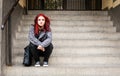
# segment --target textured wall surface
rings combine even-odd
[[[1,64],[1,29],[0,32],[0,76],[2,76],[1,71],[2,71],[1,66],[2,62]],[[2,0],[0,0],[0,25],[1,27],[2,17]]]
[[[24,8],[25,6],[26,8],[26,0],[20,0],[19,2],[20,6]]]
[[[2,31],[0,31],[1,35],[0,38],[1,36],[2,42],[1,40],[2,45],[1,43],[1,49],[3,50],[0,50],[1,52],[0,51],[1,55],[0,53],[1,60],[0,58],[0,63],[1,67],[0,65],[1,72],[0,70],[1,74],[4,70],[5,65],[6,61],[5,54],[6,54],[5,50],[6,52],[6,47],[7,47],[5,43],[6,43],[6,26],[5,29]],[[4,20],[4,19],[8,12],[12,7],[16,0],[0,0],[0,11],[1,9],[0,14],[0,19]],[[12,30],[16,28],[17,26],[16,25],[20,24],[18,22],[22,16],[23,12],[23,10],[18,4],[11,16],[11,28]],[[13,32],[15,31],[12,31],[12,38],[13,36],[14,33]],[[4,76],[2,75],[0,75],[0,76]]]
[[[108,8],[109,10],[112,6],[113,0],[102,0],[102,9]]]
[[[1,43],[1,50],[2,48],[1,53],[1,64],[2,68],[1,66],[1,72],[3,72],[5,70],[3,69],[5,65],[5,53],[6,49],[5,51],[6,45],[5,46],[6,37],[5,39],[6,35],[6,30],[5,28],[2,32],[1,30],[2,34],[1,32],[1,36],[2,42],[1,40],[2,45]],[[1,11],[2,9],[2,14],[1,18],[3,21],[5,17],[12,6],[15,1],[16,0],[2,0],[2,6]],[[3,76],[3,75],[2,74],[2,76]]]
[[[111,0],[102,0],[102,9],[108,8],[109,9],[113,8],[119,5],[120,4],[120,0],[115,0],[117,1]]]
[[[109,11],[109,13],[111,16],[111,18],[114,22],[114,26],[116,26],[117,30],[117,32],[120,32],[120,13],[119,9],[120,11],[120,6],[118,6],[114,8]]]

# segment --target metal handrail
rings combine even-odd
[[[25,13],[25,15],[28,15],[28,0],[26,0],[26,6],[24,7]]]
[[[12,29],[11,29],[12,27],[11,27],[11,15],[16,7],[19,1],[19,0],[16,1],[13,5],[12,7],[4,18],[2,22],[1,30],[2,30],[2,37],[5,37],[5,41],[3,40],[3,42],[2,43],[4,44],[5,47],[5,49],[3,49],[5,51],[5,58],[7,59],[5,61],[6,61],[6,65],[11,66],[12,65],[12,48],[11,47],[12,47],[12,34],[11,34]],[[4,29],[6,29],[4,30]],[[6,27],[6,28],[5,27]],[[7,46],[7,47],[6,47]]]
[[[3,20],[2,24],[1,29],[4,30],[4,28],[10,16],[14,10],[17,5],[19,1],[20,0],[17,0],[13,5],[9,12],[8,13]]]

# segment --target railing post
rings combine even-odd
[[[11,27],[12,29],[11,24],[11,14],[8,19],[7,34],[5,35],[7,35],[6,40],[6,65],[7,65],[11,66],[12,64],[12,47],[11,49],[12,46],[11,41],[12,43],[12,39],[11,36],[12,38],[11,33]]]
[[[44,10],[45,8],[45,0],[41,0],[41,9]]]
[[[63,0],[62,3],[63,10],[66,10],[67,6],[67,0]]]
[[[28,13],[28,0],[26,0],[26,7],[24,7],[25,11],[26,16]]]
[[[57,1],[55,0],[55,10],[57,10],[57,5],[58,7],[57,2]]]

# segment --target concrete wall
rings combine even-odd
[[[14,38],[15,32],[16,29],[17,31],[17,27],[18,25],[19,27],[20,21],[24,12],[24,9],[18,4],[14,11],[13,12],[11,16],[11,21],[12,27],[11,25],[12,29],[12,38]]]
[[[4,13],[3,12],[3,17],[5,17],[5,16],[8,12],[16,0],[3,0],[3,8],[5,9],[2,9]]]
[[[1,68],[2,72],[1,70],[2,74],[4,70],[5,65],[6,61],[5,63],[6,57],[5,58],[6,48],[6,44],[5,46],[6,38],[6,30],[5,28],[2,32],[1,38],[2,36],[2,40],[1,43],[2,41],[1,47],[2,51],[1,49],[1,66],[2,66]],[[3,15],[2,13],[2,17],[1,17],[3,21],[4,19],[4,18],[7,14],[10,9],[15,1],[16,0],[1,0],[3,1],[2,4],[2,10],[1,8]],[[3,74],[1,75],[4,76]]]
[[[25,6],[26,8],[26,0],[20,0],[19,2],[20,6],[24,8]]]
[[[6,55],[5,57],[6,51],[6,47],[7,47],[5,43],[6,43],[6,26],[5,29],[2,31],[1,30],[0,32],[3,32],[1,34],[0,38],[1,37],[0,41],[2,38],[2,41],[0,43],[1,43],[1,47],[0,52],[1,50],[0,54],[1,52],[0,57],[1,57],[0,62],[0,66],[1,64],[0,69],[1,69],[0,74],[3,73],[6,62]],[[19,5],[18,4],[11,16],[11,21],[12,27],[11,25],[12,28],[10,29],[14,30],[12,32],[12,39],[14,35],[14,31],[17,27],[18,24],[19,26],[19,22],[22,16],[23,12],[23,10],[21,6]],[[9,10],[10,10],[12,6],[15,2],[16,0],[0,0],[0,8],[1,12],[0,10],[0,16],[1,18],[0,19],[4,19],[4,18],[7,14]],[[0,76],[4,76],[4,74],[0,75]],[[1,2],[3,1],[3,3]],[[2,16],[1,14],[2,12]]]
[[[117,7],[119,4],[120,6],[120,0],[115,0],[117,1],[111,0],[102,0],[102,9],[104,9],[108,8],[109,9]]]
[[[120,0],[115,0],[117,1],[113,2],[113,8],[118,7],[116,6],[120,5]]]
[[[114,0],[116,1],[112,0],[102,0],[102,9],[104,9],[108,8],[109,9],[108,12],[109,10],[109,15],[111,15],[111,19],[114,21],[114,25],[117,29],[117,32],[120,32],[120,14],[119,16],[120,12],[119,9],[120,11],[120,0]]]
[[[117,29],[117,32],[120,32],[120,13],[119,9],[120,11],[120,6],[116,6],[118,7],[113,8],[110,10],[109,11],[109,16],[110,14],[113,21],[114,21],[114,25]]]
[[[102,0],[102,9],[108,8],[108,9],[112,8],[113,0]]]
[[[2,65],[1,60],[1,29],[0,32],[0,76],[2,76],[2,71],[1,73],[2,69],[2,67],[1,63]],[[2,23],[1,24],[2,20],[2,0],[0,0],[0,27]]]

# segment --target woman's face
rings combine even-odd
[[[38,25],[41,27],[43,27],[45,23],[45,18],[43,16],[39,16],[38,19]]]

